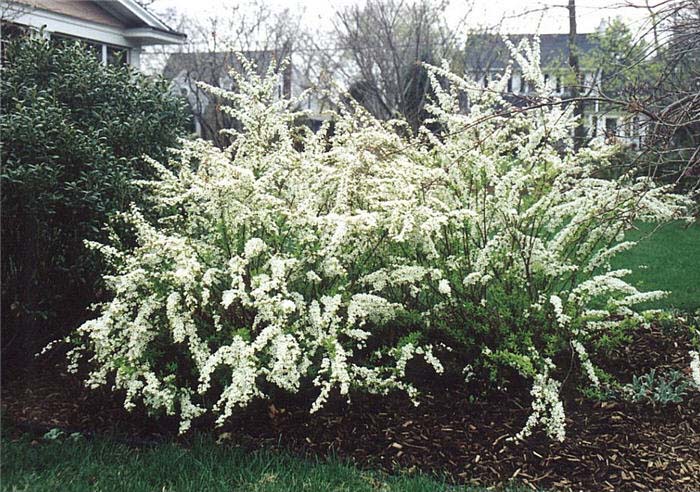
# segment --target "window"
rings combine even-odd
[[[561,77],[559,76],[557,76],[555,81],[556,85],[556,91],[557,93],[561,93]]]
[[[613,136],[617,133],[618,127],[618,122],[617,118],[606,118],[605,121],[605,128],[606,132],[609,136]]]
[[[282,99],[284,94],[284,77],[282,73],[277,74],[277,97],[278,99]]]
[[[593,115],[591,121],[591,126],[592,128],[591,137],[594,138],[597,136],[598,124],[598,116]]]
[[[120,66],[124,66],[128,64],[128,50],[125,48],[111,46],[107,46],[107,54],[106,63],[111,65]]]
[[[513,84],[513,78],[511,75],[508,79],[507,84],[507,92],[510,93],[512,92]]]
[[[51,34],[51,42],[60,47],[66,46],[74,43],[79,42],[84,49],[95,56],[99,61],[102,61],[102,45],[98,43],[75,37],[58,34]]]
[[[6,52],[7,44],[13,40],[25,35],[28,31],[26,27],[16,24],[8,22],[2,22],[0,29],[0,57],[3,62],[6,61]]]
[[[128,64],[129,60],[129,49],[125,47],[113,46],[81,38],[60,34],[51,33],[51,41],[59,45],[78,42],[88,51],[93,54],[100,61],[104,64],[116,66],[124,66]]]

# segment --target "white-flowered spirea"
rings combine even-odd
[[[244,256],[249,260],[256,257],[260,254],[265,251],[266,247],[265,243],[259,238],[251,238],[246,242],[244,250]]]
[[[558,295],[552,294],[550,297],[550,303],[553,306],[557,321],[560,327],[566,326],[570,321],[570,317],[564,314],[563,304],[561,299]]]
[[[466,380],[482,373],[487,342],[495,354],[505,347],[517,357],[546,349],[529,345],[545,340],[571,343],[588,378],[597,385],[594,363],[582,344],[589,334],[615,329],[624,317],[635,317],[630,307],[664,294],[641,292],[624,280],[629,271],[609,269],[609,258],[633,244],[620,242],[635,220],[662,222],[682,216],[688,201],[647,179],[629,175],[603,180],[600,171],[616,150],[601,143],[575,151],[569,136],[575,122],[571,109],[552,104],[504,116],[511,104],[499,95],[442,68],[428,68],[436,98],[428,108],[440,137],[424,128],[414,137],[396,129],[397,122],[380,122],[355,103],[340,104],[332,134],[327,127],[315,134],[299,123],[299,102],[276,98],[278,77],[271,71],[262,77],[243,59],[244,75],[234,74],[238,93],[208,88],[231,103],[225,109],[241,124],[227,131],[233,143],[223,151],[202,140],[185,141],[168,167],[152,162],[159,178],[141,183],[159,219],[150,221],[136,208],[120,216],[134,234],[124,247],[93,245],[113,267],[105,280],[114,297],[100,308],[98,317],[83,324],[73,338],[79,343],[69,354],[71,370],[83,356],[92,366],[85,383],[95,388],[114,380],[115,389],[123,391],[127,409],[140,400],[151,410],[179,415],[183,433],[201,414],[212,413],[220,425],[235,411],[274,388],[297,393],[306,382],[317,389],[310,410],[318,411],[333,393],[349,396],[352,388],[380,393],[401,389],[414,399],[417,391],[405,375],[410,361],[419,356],[438,373],[446,370],[438,354],[452,350],[451,358],[462,356]],[[564,437],[563,407],[559,398],[558,369],[549,363],[544,370],[523,374],[532,379],[533,413],[521,437],[540,424],[556,440]],[[514,56],[535,89],[532,96],[557,101],[539,69],[537,46],[522,45]],[[514,344],[501,323],[504,312],[528,329],[543,331]],[[447,346],[443,348],[429,337],[436,332]],[[458,111],[466,97],[471,111]]]
[[[439,281],[438,286],[438,291],[442,294],[448,296],[452,295],[451,294],[451,287],[449,281],[445,279],[443,279]]]
[[[571,344],[575,351],[578,356],[586,375],[592,384],[597,387],[600,386],[600,382],[593,365],[583,344],[577,340],[572,340]]]
[[[535,376],[531,392],[533,398],[532,407],[532,411],[524,427],[515,437],[519,439],[523,439],[531,435],[534,429],[538,424],[543,426],[546,434],[551,438],[560,441],[564,440],[566,432],[564,408],[559,396],[560,383],[550,377],[548,371]]]
[[[700,390],[700,355],[697,351],[691,350],[689,353],[691,361],[690,363],[691,377],[697,389]]]

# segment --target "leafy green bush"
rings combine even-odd
[[[506,387],[525,379],[532,381],[533,411],[520,437],[541,424],[552,438],[564,439],[564,409],[558,391],[573,359],[580,361],[581,376],[597,387],[602,383],[590,347],[622,325],[644,322],[630,307],[664,293],[642,293],[623,280],[628,271],[610,269],[609,258],[634,244],[618,242],[637,220],[666,221],[683,216],[688,200],[628,174],[614,180],[596,177],[613,151],[601,142],[575,152],[571,140],[572,114],[556,104],[527,112],[518,111],[493,92],[436,67],[429,69],[437,100],[429,106],[440,135],[424,130],[415,138],[395,129],[406,122],[379,122],[360,107],[340,105],[332,136],[326,125],[317,135],[295,125],[294,101],[275,101],[276,80],[272,72],[261,79],[250,66],[247,77],[238,76],[239,94],[209,88],[232,104],[227,108],[243,126],[232,133],[233,145],[222,151],[203,141],[187,143],[169,169],[153,162],[161,177],[145,184],[162,219],[150,222],[136,207],[122,217],[136,232],[136,248],[96,244],[117,272],[106,279],[115,298],[72,336],[71,366],[75,368],[84,354],[91,358],[90,386],[111,385],[125,392],[127,409],[141,399],[149,409],[179,415],[183,432],[194,418],[210,412],[222,424],[236,408],[280,390],[294,392],[316,387],[312,411],[321,407],[333,391],[346,396],[352,388],[381,393],[396,389],[417,392],[406,370],[415,357],[439,372],[446,370]],[[542,99],[555,97],[539,69],[538,49],[526,45],[514,53],[525,74]],[[466,95],[471,104],[468,115],[457,111]]]
[[[140,157],[145,154],[162,161],[183,132],[187,116],[183,104],[169,95],[166,82],[149,78],[130,69],[103,65],[84,47],[76,43],[58,47],[44,40],[25,38],[15,42],[7,49],[7,60],[3,63],[0,90],[2,113],[0,136],[2,143],[2,303],[3,349],[6,360],[9,349],[15,355],[27,356],[51,339],[66,333],[64,325],[85,318],[85,308],[99,297],[99,263],[89,255],[83,243],[84,239],[105,240],[103,225],[114,212],[122,210],[139,197],[131,180],[152,176]]]

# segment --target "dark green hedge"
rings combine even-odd
[[[131,180],[147,177],[150,171],[141,158],[145,154],[163,162],[169,150],[185,132],[188,118],[184,103],[170,95],[166,81],[145,76],[128,67],[104,66],[83,46],[77,43],[57,45],[45,40],[22,38],[9,45],[2,69],[0,139],[2,143],[1,201],[2,239],[2,335],[3,363],[28,356],[48,341],[64,334],[86,315],[87,307],[100,298],[99,265],[83,243],[85,239],[99,240],[106,234],[104,226],[112,215],[139,200],[139,192]]]

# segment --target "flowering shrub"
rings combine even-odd
[[[430,68],[437,99],[430,108],[438,135],[425,130],[406,138],[402,122],[380,122],[356,105],[340,105],[332,137],[326,125],[316,134],[295,125],[294,101],[275,101],[275,77],[258,77],[252,69],[238,79],[238,94],[209,88],[232,103],[224,109],[241,122],[242,131],[231,131],[234,143],[224,152],[203,141],[186,143],[169,170],[153,161],[161,179],[143,183],[162,219],[150,224],[136,207],[121,217],[134,231],[136,247],[94,244],[115,268],[106,278],[115,298],[101,307],[101,315],[80,327],[70,354],[74,368],[82,354],[91,357],[90,386],[104,385],[112,375],[115,388],[125,391],[127,409],[141,399],[148,408],[179,415],[185,432],[192,419],[211,411],[222,424],[235,409],[279,389],[291,392],[317,387],[311,411],[319,409],[334,390],[346,396],[352,388],[381,393],[400,388],[413,396],[417,390],[405,375],[408,362],[419,357],[439,373],[445,368],[506,382],[504,367],[532,380],[533,412],[520,436],[541,424],[552,438],[564,439],[564,407],[559,397],[561,369],[556,361],[576,357],[591,385],[601,385],[591,349],[602,337],[642,320],[630,307],[664,294],[640,291],[623,280],[628,271],[610,270],[609,258],[634,244],[619,241],[635,221],[665,221],[681,216],[687,201],[648,180],[626,176],[610,181],[596,176],[615,150],[598,142],[575,153],[570,140],[571,112],[558,106],[539,69],[538,48],[525,45],[513,52],[544,104],[531,111],[519,111],[498,95],[440,68]],[[458,111],[465,95],[471,104],[468,114]]]

